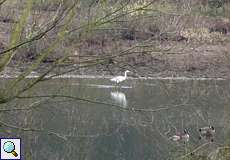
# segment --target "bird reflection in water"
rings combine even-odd
[[[126,107],[127,105],[127,101],[126,96],[123,92],[115,91],[116,92],[112,92],[110,93],[111,97],[116,103],[117,104],[121,105],[122,107]]]

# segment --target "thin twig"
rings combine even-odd
[[[0,6],[4,4],[7,0],[3,0],[0,2]]]
[[[202,148],[211,143],[212,142],[208,142],[206,143],[205,143],[199,146],[192,151],[180,157],[179,158],[179,159],[183,159],[186,158],[186,157],[191,155],[192,154],[193,154],[198,151]]]
[[[7,49],[0,52],[0,55],[2,55],[9,52],[13,50],[15,50],[20,47],[25,45],[26,44],[31,43],[31,42],[39,40],[49,33],[51,31],[59,24],[62,17],[63,16],[58,16],[60,17],[56,17],[53,22],[51,26],[49,27],[44,31],[36,35],[28,40],[25,41],[15,45],[15,46],[12,47]],[[67,12],[67,13],[71,11],[69,10],[71,10],[77,5],[74,3]],[[64,14],[64,12],[61,13]]]
[[[0,121],[0,124],[6,127],[9,127],[10,128],[19,130],[29,132],[27,131],[36,132],[46,132],[47,134],[54,135],[66,141],[67,139],[65,136],[61,135],[58,133],[51,131],[44,130],[42,129],[28,128],[20,127],[8,124],[2,121]]]

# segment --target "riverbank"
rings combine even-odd
[[[49,74],[66,74],[71,77],[88,77],[88,75],[95,77],[108,77],[116,75],[121,75],[125,70],[129,70],[132,72],[128,76],[135,78],[147,77],[152,78],[165,78],[169,77],[171,79],[183,77],[189,78],[202,79],[215,79],[219,78],[224,79],[229,79],[230,75],[230,60],[229,53],[230,47],[229,43],[221,43],[223,44],[209,45],[205,44],[200,46],[196,48],[193,48],[190,46],[183,49],[183,52],[177,50],[182,50],[178,47],[177,47],[169,53],[155,53],[153,54],[149,53],[145,54],[141,53],[135,54],[131,54],[127,56],[113,58],[112,63],[103,63],[87,67],[80,67],[81,63],[74,62],[74,61],[66,63],[66,65],[59,67]],[[10,64],[1,75],[1,77],[14,77],[19,75],[27,69],[33,63],[25,63],[21,65],[14,65],[18,63],[16,62]],[[43,73],[50,67],[52,63],[42,63],[40,67],[32,72],[31,76],[35,75],[39,75]]]
[[[200,5],[193,3],[193,9],[188,12],[183,12],[178,7],[174,8],[175,5],[181,6],[181,4],[174,4],[170,2],[163,4],[156,2],[160,14],[162,9],[166,9],[167,13],[174,13],[177,8],[177,14],[161,14],[151,17],[153,13],[140,14],[138,19],[133,15],[128,15],[124,17],[124,21],[116,21],[87,30],[87,28],[69,34],[57,47],[53,47],[51,42],[55,40],[56,33],[50,33],[41,39],[30,44],[18,48],[15,55],[10,63],[0,75],[7,77],[13,77],[19,75],[27,70],[45,52],[51,48],[50,54],[41,61],[38,68],[32,71],[39,75],[43,73],[59,59],[69,56],[62,64],[57,66],[50,74],[63,74],[67,73],[74,76],[83,76],[87,75],[96,76],[108,76],[121,75],[126,70],[131,70],[129,76],[134,78],[145,77],[155,78],[160,77],[164,78],[169,77],[176,78],[180,77],[193,78],[206,78],[217,79],[215,78],[229,79],[230,75],[230,20],[225,13],[229,10],[214,14],[207,9],[206,12],[198,9]],[[1,31],[0,34],[0,53],[9,47],[12,28],[17,22],[17,16],[8,17],[3,15],[0,24]],[[43,9],[40,16],[35,18],[41,24],[55,13],[53,10],[45,10]],[[12,4],[15,10],[18,12],[22,9],[16,7]],[[22,38],[27,36],[27,32],[22,32]],[[79,25],[73,22],[72,27],[76,27]],[[86,10],[82,10],[80,15],[84,15]],[[149,7],[155,9],[156,5]],[[229,6],[228,2],[224,8]],[[34,12],[38,9],[34,7]],[[28,27],[33,24],[28,23]],[[87,20],[87,17],[82,18]]]

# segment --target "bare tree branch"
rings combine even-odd
[[[187,106],[187,101],[185,101],[181,104],[176,105],[166,106],[156,109],[144,109],[136,107],[133,107],[129,106],[125,107],[118,105],[105,102],[91,100],[89,99],[81,98],[73,96],[63,95],[43,95],[39,96],[18,96],[15,98],[22,99],[45,98],[65,98],[72,99],[78,101],[82,101],[87,103],[98,104],[102,105],[116,109],[124,111],[139,112],[156,112],[160,111],[169,110],[175,108]]]
[[[7,0],[3,0],[0,2],[0,6],[4,4]]]
[[[52,132],[54,131],[49,131],[41,129],[33,128],[25,128],[12,125],[7,123],[3,121],[0,121],[0,124],[3,126],[8,127],[10,128],[19,130],[29,132],[44,132],[50,135],[52,135],[57,136],[57,137],[62,139],[66,141],[67,139],[66,137],[61,135],[58,133]]]
[[[10,51],[15,50],[20,47],[25,45],[26,44],[30,43],[34,41],[40,40],[41,39],[56,27],[60,23],[62,18],[63,18],[64,13],[68,14],[76,5],[76,3],[74,3],[66,12],[64,9],[59,12],[61,13],[58,13],[59,16],[56,15],[56,17],[53,21],[51,25],[52,26],[47,27],[47,29],[45,29],[45,30],[41,32],[29,39],[16,45],[12,47],[7,49],[0,52],[0,55],[7,53]]]

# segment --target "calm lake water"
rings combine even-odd
[[[176,159],[183,159],[185,156],[196,159],[204,155],[211,156],[220,147],[230,145],[230,109],[229,105],[230,95],[230,83],[227,81],[185,81],[179,80],[175,81],[171,80],[128,80],[122,84],[122,88],[115,88],[113,84],[107,79],[53,79],[55,80],[45,81],[23,95],[27,98],[23,99],[17,99],[7,105],[0,105],[1,109],[18,108],[30,107],[25,110],[5,111],[1,111],[0,134],[1,137],[20,137],[22,140],[22,151],[24,159],[43,160],[51,159],[54,160],[68,160],[72,159],[81,160],[153,160]],[[213,144],[204,139],[199,140],[198,128],[212,124],[216,130]],[[189,131],[190,139],[189,143],[172,142],[169,137],[186,128]],[[57,97],[48,97],[53,94]],[[36,97],[28,97],[26,96],[38,96]],[[195,151],[193,154],[188,154]]]

